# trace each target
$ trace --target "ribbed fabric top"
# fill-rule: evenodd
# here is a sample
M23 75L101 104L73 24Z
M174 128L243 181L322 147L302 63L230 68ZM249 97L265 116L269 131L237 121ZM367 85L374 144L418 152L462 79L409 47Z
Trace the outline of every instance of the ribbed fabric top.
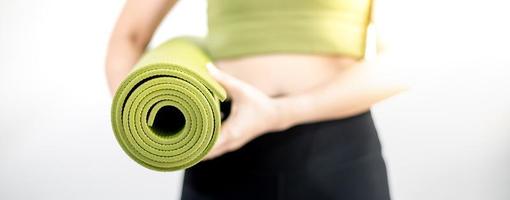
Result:
M362 58L365 50L365 37L370 19L370 12L371 0L208 0L208 34L206 41L208 49L213 59L232 58L257 54L278 53L301 53L324 54L335 54L357 58Z

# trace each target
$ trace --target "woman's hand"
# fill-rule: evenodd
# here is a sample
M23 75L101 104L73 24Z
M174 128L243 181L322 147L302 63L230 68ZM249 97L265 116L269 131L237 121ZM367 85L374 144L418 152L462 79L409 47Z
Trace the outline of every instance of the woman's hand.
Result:
M280 115L279 107L275 100L265 94L254 87L232 76L221 71L212 65L208 65L208 69L210 73L226 90L232 101L232 108L229 117L222 124L221 131L215 144L205 159L212 159L228 152L237 150L253 139L263 134L268 132L280 130L284 128Z

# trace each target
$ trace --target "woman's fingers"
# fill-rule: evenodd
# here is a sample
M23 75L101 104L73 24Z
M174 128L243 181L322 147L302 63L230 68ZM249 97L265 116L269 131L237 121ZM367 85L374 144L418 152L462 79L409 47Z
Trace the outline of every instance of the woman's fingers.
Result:
M212 159L216 157L225 153L228 148L229 144L233 138L232 134L230 131L230 120L226 120L222 125L218 138L213 147L206 157L205 156L205 160Z
M230 151L230 145L231 141L229 140L224 140L226 141L220 144L215 144L215 147L209 153L205 158L205 160L213 159ZM220 138L222 138L221 136Z
M206 157L205 159L212 159L227 153L238 149L255 137L259 134L263 132L260 127L267 122L268 118L263 118L260 116L267 116L260 113L263 112L268 112L267 106L269 97L264 94L254 87L218 69L212 64L208 64L207 68L210 74L225 88L233 103L232 103L230 115L222 124L221 130L218 137L219 137L214 146Z
M243 88L245 88L246 84L238 79L228 74L223 72L210 63L210 64L207 65L207 68L210 74L226 89L228 94L232 96L235 96L243 92Z

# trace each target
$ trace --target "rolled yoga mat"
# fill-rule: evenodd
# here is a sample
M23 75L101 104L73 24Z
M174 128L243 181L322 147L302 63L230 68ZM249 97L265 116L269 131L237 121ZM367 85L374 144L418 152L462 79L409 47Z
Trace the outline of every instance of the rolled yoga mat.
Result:
M208 73L206 66L211 61L197 39L181 37L172 39L145 53L136 65L133 70L121 84L114 96L111 113L111 120L116 139L125 152L135 161L148 168L160 171L170 171L188 168L197 163L205 156L214 144L220 129L220 101L226 100L226 92Z

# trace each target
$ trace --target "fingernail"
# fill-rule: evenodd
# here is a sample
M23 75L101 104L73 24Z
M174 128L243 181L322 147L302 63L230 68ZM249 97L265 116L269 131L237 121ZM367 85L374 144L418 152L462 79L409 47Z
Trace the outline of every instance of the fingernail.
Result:
M218 70L214 64L212 63L208 63L207 62L206 67L210 73L217 73L218 71Z

